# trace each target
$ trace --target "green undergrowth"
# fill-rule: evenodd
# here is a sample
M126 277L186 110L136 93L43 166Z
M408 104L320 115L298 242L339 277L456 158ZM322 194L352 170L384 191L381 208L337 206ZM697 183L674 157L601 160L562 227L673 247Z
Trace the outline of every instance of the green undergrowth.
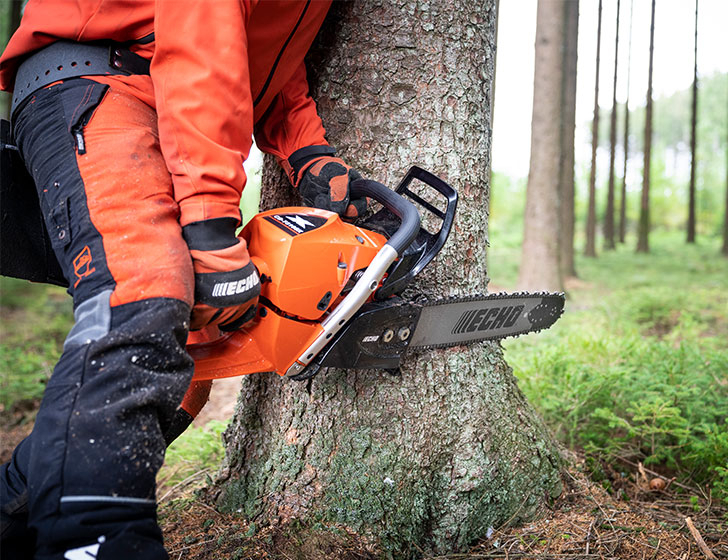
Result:
M717 242L688 247L678 236L654 236L651 255L636 255L632 247L623 247L593 259L578 258L579 280L567 285L566 313L554 327L542 333L505 342L506 357L518 377L520 386L564 444L585 450L589 457L621 466L640 461L654 470L677 477L685 485L711 487L714 494L728 502L728 260L719 256ZM513 248L491 252L491 260L512 258ZM496 269L491 265L495 282L500 281ZM516 283L513 275L501 283Z
M55 363L61 354L64 339L73 322L71 299L62 288L33 283L0 276L0 412L7 412L26 403L40 400Z
M203 427L191 426L172 443L167 449L164 464L158 475L158 497L162 498L168 491L172 497L178 497L174 490L184 491L188 482L198 487L201 480L210 480L214 475L224 455L224 449L222 441L222 433L227 426L226 422L212 420Z

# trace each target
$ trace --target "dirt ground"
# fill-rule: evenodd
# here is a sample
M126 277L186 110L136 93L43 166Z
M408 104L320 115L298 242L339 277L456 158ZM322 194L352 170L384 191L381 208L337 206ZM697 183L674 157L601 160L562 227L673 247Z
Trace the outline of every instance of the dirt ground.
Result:
M620 488L611 495L586 476L584 460L573 455L570 468L563 474L565 491L550 510L546 510L539 519L523 527L501 527L494 530L470 550L442 556L423 555L430 560L539 559L649 560L728 559L728 510L704 497L693 503L668 480L663 479L665 488L650 489L650 484L656 476L637 468L614 481ZM343 527L337 526L314 530L298 527L269 527L259 530L238 516L220 514L203 501L193 500L180 505L170 504L161 511L167 546L172 559L207 560L222 558L244 559L351 560L384 558L375 545Z
M700 490L663 477L639 465L626 464L620 472L606 468L611 492L589 479L584 459L577 455L570 455L568 470L563 473L565 493L539 519L525 526L495 528L470 550L443 556L422 556L430 560L538 559L657 560L728 559L728 510ZM219 513L205 501L202 477L197 486L188 486L184 494L160 506L160 519L171 560L259 560L359 560L384 558L375 544L342 526L321 526L308 528L297 525L259 528L239 516ZM240 379L231 378L214 383L210 401L196 423L202 425L213 419L226 420L233 415ZM33 423L23 420L29 416L29 410L17 410L3 418L0 445L0 462L7 462L15 445L30 432Z

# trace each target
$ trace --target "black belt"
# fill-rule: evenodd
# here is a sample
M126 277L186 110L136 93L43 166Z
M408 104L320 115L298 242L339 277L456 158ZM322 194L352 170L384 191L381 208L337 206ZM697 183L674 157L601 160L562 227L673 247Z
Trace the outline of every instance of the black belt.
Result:
M150 61L119 45L98 45L65 41L61 40L54 43L36 52L23 61L17 71L11 109L11 116L24 100L40 89L57 81L75 77L98 75L125 75L140 74L149 75Z

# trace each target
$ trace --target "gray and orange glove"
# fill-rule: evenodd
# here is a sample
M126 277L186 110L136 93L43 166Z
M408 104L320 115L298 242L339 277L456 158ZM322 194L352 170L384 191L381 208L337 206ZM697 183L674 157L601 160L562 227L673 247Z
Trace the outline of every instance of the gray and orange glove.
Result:
M210 325L217 325L220 330L229 331L236 330L254 318L256 305L260 291L260 282L258 272L250 259L245 240L234 235L238 222L235 218L218 218L191 223L183 227L183 236L188 245L193 262L195 279L195 301L191 316L191 330L197 330Z
M359 172L349 166L342 160L334 156L335 150L329 146L310 146L298 150L291 155L284 166L293 185L299 190L304 202L308 206L336 212L343 217L354 219L364 214L367 207L367 198L350 199L349 188L351 181L362 178Z

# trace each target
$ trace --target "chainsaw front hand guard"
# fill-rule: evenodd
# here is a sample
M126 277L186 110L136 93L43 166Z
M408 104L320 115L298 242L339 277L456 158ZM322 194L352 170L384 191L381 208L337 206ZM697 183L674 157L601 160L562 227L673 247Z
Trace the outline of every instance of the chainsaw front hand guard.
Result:
M456 211L458 196L455 189L436 176L416 166L412 166L395 190L397 194L410 200L429 213L428 215L440 220L440 229L433 233L421 226L411 245L407 246L398 259L390 268L386 278L374 295L375 299L379 301L385 300L395 294L400 294L416 275L428 265L445 244L453 224ZM397 216L386 206L360 225L363 227L391 237L398 226ZM409 188L414 178L438 192L439 198L445 202L444 210L436 206Z

